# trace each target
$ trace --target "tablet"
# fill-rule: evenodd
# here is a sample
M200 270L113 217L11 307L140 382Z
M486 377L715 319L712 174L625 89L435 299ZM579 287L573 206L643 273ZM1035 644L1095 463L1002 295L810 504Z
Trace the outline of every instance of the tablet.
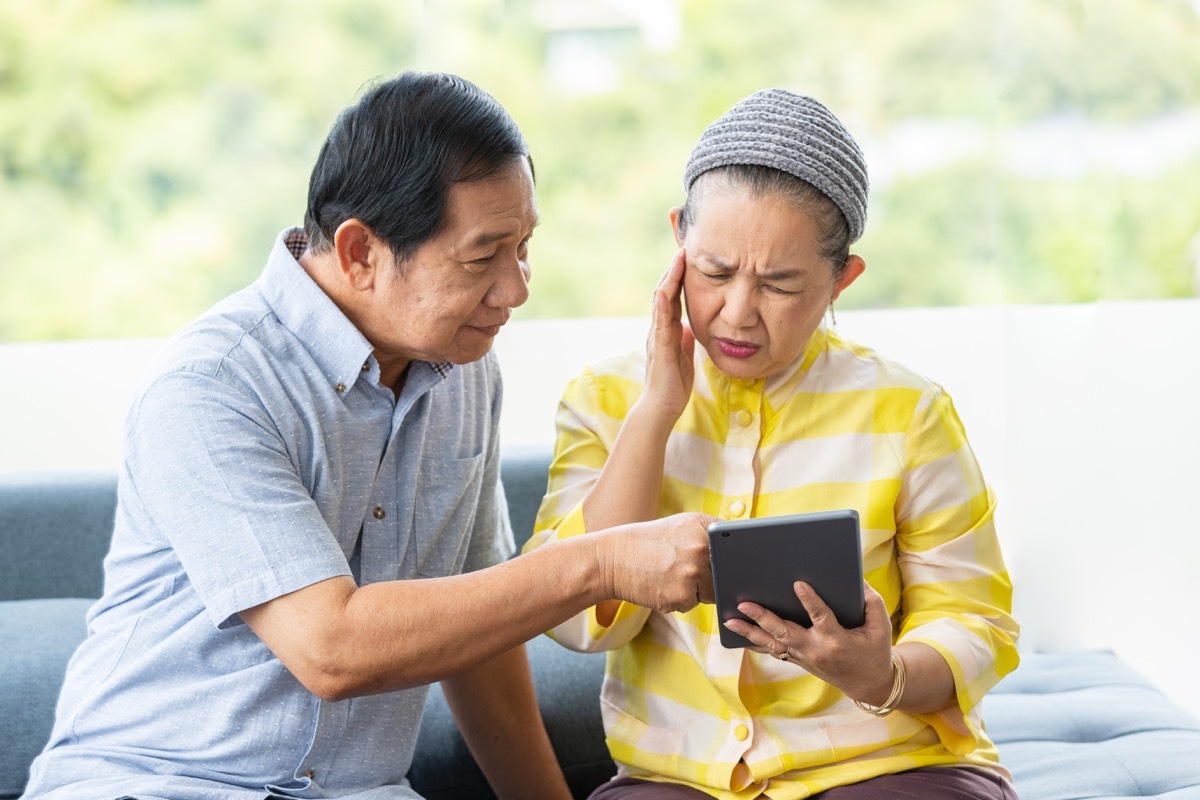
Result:
M731 618L749 619L737 610L738 603L749 601L759 604L783 618L811 628L811 620L794 592L793 583L798 580L808 582L820 598L829 606L843 627L854 628L863 624L865 611L858 511L848 509L834 511L738 520L719 520L709 525L710 555L718 619L723 622ZM752 642L728 629L722 624L719 631L721 644L727 648L754 646Z

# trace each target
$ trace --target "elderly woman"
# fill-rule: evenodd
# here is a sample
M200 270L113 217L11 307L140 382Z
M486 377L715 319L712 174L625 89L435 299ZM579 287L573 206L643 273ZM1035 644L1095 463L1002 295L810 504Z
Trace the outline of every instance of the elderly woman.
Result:
M600 362L569 384L562 399L548 491L527 549L594 530L689 510L729 519L854 508L861 518L866 624L845 630L809 585L796 583L796 593L815 623L806 629L749 602L739 607L752 621L720 621L708 603L685 613L662 614L615 600L593 608L550 632L573 650L610 650L602 699L605 730L619 776L593 793L593 800L636 798L912 798L1016 798L980 716L980 700L1018 662L1010 583L993 524L994 503L950 399L940 386L864 347L845 341L823 324L836 299L864 274L865 262L848 248L864 231L867 173L860 149L838 119L817 100L769 89L740 102L704 131L685 168L686 203L669 214L680 250L656 289L646 352ZM718 640L721 623L755 643L753 648L725 649Z

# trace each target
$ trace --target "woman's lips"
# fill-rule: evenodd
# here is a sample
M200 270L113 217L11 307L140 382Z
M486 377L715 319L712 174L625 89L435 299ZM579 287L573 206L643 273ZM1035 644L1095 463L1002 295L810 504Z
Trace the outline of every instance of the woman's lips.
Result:
M726 356L739 359L744 359L749 358L757 353L760 348L760 346L751 343L725 339L717 338L716 342L719 349Z

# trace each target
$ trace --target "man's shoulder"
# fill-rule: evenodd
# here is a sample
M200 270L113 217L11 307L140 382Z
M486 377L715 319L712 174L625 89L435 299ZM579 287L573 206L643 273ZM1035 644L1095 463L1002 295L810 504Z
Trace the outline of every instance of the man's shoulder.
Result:
M253 351L271 347L268 339L280 336L272 311L254 284L218 302L168 340L152 362L143 380L143 389L171 373L188 372L214 378L230 366L237 364L249 343L253 342Z

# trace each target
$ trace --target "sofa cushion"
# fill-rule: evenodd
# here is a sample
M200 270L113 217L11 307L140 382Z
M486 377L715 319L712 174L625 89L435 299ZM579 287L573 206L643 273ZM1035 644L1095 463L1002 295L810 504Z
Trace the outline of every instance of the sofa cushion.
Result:
M539 636L527 644L534 683L547 732L574 796L581 799L615 774L616 769L605 744L599 704L599 697L606 657L602 654L581 654L567 650L545 636ZM428 800L469 800L495 797L461 737L439 686L433 686L425 712L410 775L412 786Z
M86 634L85 614L94 600L73 598L0 602L0 672L3 676L0 694L0 715L4 728L4 743L0 750L0 797L15 797L20 795L27 781L29 764L40 751L49 737L58 695L69 658Z
M1177 706L1112 653L1094 652L1024 655L1021 666L997 686L984 700L984 718L1004 763L1011 767L1019 796L1025 800L1063 800L1138 797L1200 798L1200 721Z

